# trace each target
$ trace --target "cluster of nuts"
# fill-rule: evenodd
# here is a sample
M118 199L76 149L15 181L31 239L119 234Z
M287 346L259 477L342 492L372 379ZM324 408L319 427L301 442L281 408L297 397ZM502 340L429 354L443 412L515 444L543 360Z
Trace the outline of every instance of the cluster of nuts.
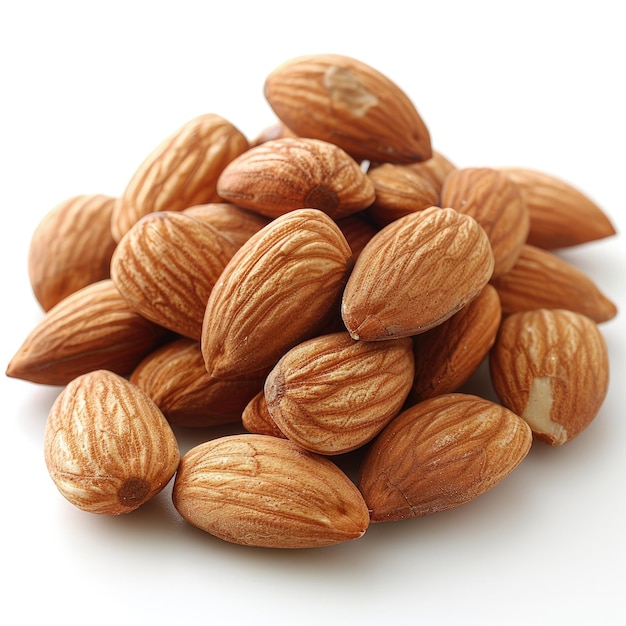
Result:
M226 541L264 547L294 548L324 546L362 536L369 524L426 515L461 505L490 489L517 468L535 440L558 447L580 434L596 416L607 391L609 363L599 324L616 316L616 307L585 274L558 256L555 250L610 236L616 232L605 214L584 193L547 173L516 167L458 167L431 147L430 133L407 95L384 75L358 60L336 55L317 55L290 60L267 75L264 93L278 120L250 141L225 118L210 113L189 121L147 156L120 196L74 196L51 211L35 231L28 255L32 289L46 313L8 364L7 376L64 388L51 408L45 430L45 459L51 477L62 494L81 510L116 515L136 509L173 480L172 503L185 520ZM211 438L181 456L174 429L230 425L233 433ZM486 358L498 402L459 391ZM353 451L360 451L358 480L352 479L335 460Z

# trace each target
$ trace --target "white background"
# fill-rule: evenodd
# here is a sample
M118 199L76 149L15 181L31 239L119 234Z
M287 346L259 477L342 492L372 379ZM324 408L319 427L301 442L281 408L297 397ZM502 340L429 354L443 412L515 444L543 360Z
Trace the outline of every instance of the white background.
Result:
M621 310L616 319L601 326L611 351L611 391L596 420L580 437L560 449L536 446L515 472L495 489L458 509L417 520L374 526L358 541L315 551L273 551L228 545L183 523L170 504L169 489L137 512L117 518L99 517L76 510L58 494L43 462L42 439L46 415L59 390L1 377L2 407L2 570L0 621L6 624L29 623L39 615L64 624L199 623L310 624L623 624L626 545L624 525L626 468L624 282L626 101L624 94L625 41L619 2L482 2L268 2L37 2L4 2L0 11L0 199L2 215L2 360L5 366L41 314L28 285L26 255L32 231L46 212L63 199L81 193L119 194L140 162L165 136L196 115L209 111L225 116L250 137L275 119L261 93L265 75L286 59L305 53L334 52L355 56L387 74L409 94L431 130L434 146L458 165L520 165L544 170L578 185L608 213L620 235L567 252L566 258L588 273ZM207 434L180 434L183 451Z

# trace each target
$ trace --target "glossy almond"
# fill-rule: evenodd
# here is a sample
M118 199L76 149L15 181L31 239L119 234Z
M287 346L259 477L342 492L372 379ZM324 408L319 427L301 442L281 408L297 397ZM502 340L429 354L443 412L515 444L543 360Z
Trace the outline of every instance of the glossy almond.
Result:
M191 524L228 542L251 546L271 548L310 548L330 545L362 537L369 524L369 515L361 494L347 476L329 459L306 451L291 441L265 435L243 434L218 438L195 447L183 456L174 484L172 501L180 514Z
M497 278L493 279L492 283L497 290L501 301L503 313L507 314L541 308L563 308L586 315L598 323L610 320L617 314L617 307L605 295L588 275L553 252L525 244L514 267L507 273Z
M229 162L248 148L247 138L229 121L214 113L207 113L191 119L164 140L150 153L132 176L113 211L111 226L114 239L118 242L135 222L148 213L159 211L179 211L191 206L220 200L216 190L218 177Z
M529 211L530 225L527 243L545 249L555 249L573 246L613 236L616 231L607 214L586 194L566 181L547 173L527 168L513 167L500 168L506 175L518 185Z
M107 369L122 375L128 375L143 358L164 340L166 330L133 311L109 278L87 286L69 295L47 312L43 318L29 334L11 360L6 371L7 376L49 385L64 385L79 375L98 369Z
M28 253L28 271L33 293L46 312L68 295L92 283L108 278L111 257L116 244L111 234L111 217L116 198L102 194L74 196L60 203L44 216L33 233Z
M125 379L107 370L97 370L78 377L70 382L56 399L47 418L44 439L45 462L52 479L63 496L76 507L91 513L115 515L131 512L152 498L164 488L174 475L180 459L176 438L161 412L148 396Z
M243 153L226 166L218 180L217 191L221 197L244 208L248 208L273 219L293 209L312 208L322 210L335 220L362 210L374 201L374 186L355 160L339 147L331 143L309 138L284 138L266 142Z
M299 209L277 218L249 239L234 255L211 292L207 303L202 334L202 351L209 374L218 378L242 375L272 367L286 351L298 343L318 334L336 315L342 292L353 262L350 247L335 222L323 212L316 209Z
M525 421L503 406L472 395L455 393L442 395L424 401L400 413L380 434L367 452L361 466L359 487L369 508L372 522L384 522L429 515L465 504L489 490L511 473L527 455L532 443L532 433Z
M462 168L453 170L446 178L441 193L441 206L450 207L473 217L485 229L492 247L495 262L493 276L501 275L512 268L527 238L529 227L529 214L521 193L515 183L497 169L484 168Z
M319 54L294 58L282 64L267 76L264 88L265 96L278 118L300 137L312 137L335 143L358 160L405 163L429 159L432 153L429 131L413 103L402 89L381 72L356 59L337 54Z
M414 370L412 344L410 337L384 342L368 342L356 341L346 331L313 338L294 347L285 354L269 374L265 382L264 391L269 412L277 426L284 435L308 450L322 454L340 454L357 449L372 439L400 411L412 385Z
M152 213L138 221L119 242L111 261L111 277L119 291L133 310L150 320L166 328L189 338L200 340L206 303L212 288L238 247L230 239L208 224L183 213L169 211Z
M511 315L504 320L491 354L490 369L494 389L503 404L518 414L529 423L536 438L552 446L564 445L585 430L596 416L607 393L609 378L609 363L606 343L597 325L589 317L566 310L539 309Z
M472 217L448 208L433 207L395 220L376 234L363 249L348 280L342 299L342 318L353 338L369 341L389 339L421 333L443 322L477 296L491 277L494 262L490 244L485 232Z

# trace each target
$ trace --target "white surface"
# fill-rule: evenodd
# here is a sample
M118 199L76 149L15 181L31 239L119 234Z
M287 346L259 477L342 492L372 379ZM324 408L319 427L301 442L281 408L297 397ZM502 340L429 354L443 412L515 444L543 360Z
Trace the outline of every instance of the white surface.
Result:
M78 193L120 193L135 168L160 140L196 114L214 112L225 116L251 136L275 119L262 96L263 77L283 60L305 53L336 52L355 56L386 73L410 95L431 130L434 145L458 165L520 165L542 169L576 184L604 207L621 234L626 232L624 177L626 134L624 84L625 42L618 2L541 2L320 2L303 4L271 2L6 2L0 10L1 99L0 104L0 180L2 211L2 362L6 364L41 314L31 294L26 271L26 253L33 228L56 203ZM371 527L361 540L317 551L270 551L227 545L183 523L171 507L168 490L134 514L116 518L96 517L73 508L58 493L44 468L42 438L46 415L59 390L1 378L2 436L2 623L26 624L43 614L57 624L145 623L366 624L623 624L626 545L624 528L626 467L624 405L625 338L624 239L620 236L568 252L566 257L587 272L618 305L620 316L602 327L610 349L612 380L609 394L595 422L579 438L559 449L536 446L518 469L498 487L461 508L427 518ZM205 433L183 436L181 446L186 450Z

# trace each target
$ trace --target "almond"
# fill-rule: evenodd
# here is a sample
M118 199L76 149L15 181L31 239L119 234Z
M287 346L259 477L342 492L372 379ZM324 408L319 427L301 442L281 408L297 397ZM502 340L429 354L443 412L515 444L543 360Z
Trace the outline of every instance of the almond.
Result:
M128 375L144 357L163 341L166 331L133 311L109 278L87 286L69 295L47 312L43 318L30 333L11 360L6 371L7 376L47 385L64 385L79 375L98 369L107 369L122 375Z
M247 431L254 434L261 434L273 436L281 438L286 438L277 426L269 412L265 398L264 390L263 389L252 398L242 412L242 424Z
M513 167L500 168L508 177L516 183L521 192L527 206L530 218L530 226L527 243L545 249L555 249L578 245L612 236L616 233L615 228L605 213L591 198L568 182L547 173L527 168Z
M253 210L270 218L274 218L294 209L315 208L323 211L336 220L366 208L374 199L374 186L355 160L337 145L315 139L289 137L265 142L246 151L227 165L218 180L217 191L221 197L239 206Z
M250 147L246 138L230 121L212 113L208 113L191 119L157 146L148 156L133 175L114 208L111 225L114 239L118 242L135 222L148 213L159 211L179 211L191 206L220 200L216 190L217 180L226 164Z
M262 129L250 142L250 148L259 145L268 141L285 137L295 137L296 135L282 122L279 120Z
M446 177L441 193L441 206L451 207L474 218L485 229L492 247L495 262L493 277L501 275L513 267L522 247L526 242L529 229L529 214L525 203L517 185L501 172L492 168L463 168L454 170Z
M264 391L269 412L280 431L288 438L309 450L321 454L340 454L357 449L372 439L401 410L413 382L413 355L411 338L382 342L359 342L352 339L347 331L312 338L294 347L283 356L269 374L265 382Z
M349 478L329 459L306 451L290 441L265 435L243 434L218 438L192 448L182 458L173 489L173 503L182 517L195 526L230 543L269 548L310 548L330 545L362 537L369 524L368 512L361 495Z
M542 308L564 308L586 315L598 323L610 320L617 314L617 306L608 299L589 276L554 253L531 245L525 245L522 250L513 268L505 274L492 280L501 300L502 310L505 315L517 312Z
M361 466L359 486L369 509L372 522L391 521L428 515L460 506L489 490L511 473L527 455L532 443L531 431L526 422L505 407L473 395L454 393L430 398L404 411L394 418L376 439L366 454Z
M379 229L372 224L367 217L364 211L360 213L351 215L347 217L336 220L336 222L347 241L351 249L354 260L356 260L365 246L373 236Z
M68 295L87 285L109 277L110 260L116 244L111 234L111 217L116 198L101 194L73 196L54 207L40 222L33 234L28 253L28 272L34 294L43 309L47 311Z
M353 338L367 341L389 339L421 333L443 322L477 296L491 277L494 262L490 244L485 232L471 216L461 214L450 208L431 207L422 211L399 218L378 232L365 247L356 262L343 294L342 305L342 316L346 326Z
M553 446L563 445L585 430L596 416L606 396L609 377L609 363L606 343L596 324L586 316L567 310L538 309L514 314L504 320L491 353L490 368L493 387L502 403L527 421L537 439Z
M357 160L405 163L424 160L431 157L432 151L429 132L414 105L403 90L382 73L359 60L337 54L320 54L294 58L282 64L267 76L264 88L265 97L280 120L298 136L315 138L337 144Z
M250 238L234 255L211 292L207 303L202 333L202 349L208 373L218 378L242 375L271 368L288 349L320 332L336 315L342 292L353 262L350 247L335 222L323 212L316 209L295 210L277 218Z
M418 162L409 164L410 168L425 178L429 180L437 192L440 196L445 180L449 173L457 168L448 158L438 151L433 151L431 158Z
M160 411L147 395L123 378L107 370L97 370L78 377L67 385L54 402L46 422L44 442L45 462L52 479L63 496L76 507L90 513L116 515L131 512L152 498L164 488L174 475L180 459L179 449L174 434Z
M212 289L237 247L230 239L208 224L183 213L170 211L153 213L145 216L134 225L119 242L111 261L111 277L120 293L127 301L131 309L157 324L182 335L199 341L207 299Z

